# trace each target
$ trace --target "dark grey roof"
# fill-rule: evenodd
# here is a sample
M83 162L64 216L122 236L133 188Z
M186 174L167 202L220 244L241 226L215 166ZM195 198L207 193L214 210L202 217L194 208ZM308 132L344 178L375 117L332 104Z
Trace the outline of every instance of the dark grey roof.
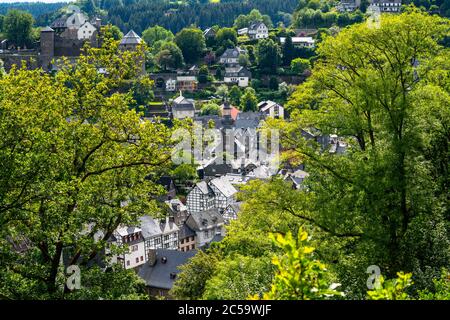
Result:
M210 183L216 187L224 196L228 198L232 196L237 193L237 191L231 183L227 180L221 177L222 178L217 178L210 181Z
M198 182L196 185L200 190L203 194L213 193L213 191L208 185L205 181L200 181L202 182Z
M212 28L208 28L206 29L205 29L203 33L205 37L211 36L210 37L216 36L215 35L216 33L214 29Z
M210 176L225 175L232 172L233 170L231 164L224 163L220 164L216 163L216 160L205 167L204 170L205 176Z
M65 16L59 18L53 22L52 21L51 27L54 28L65 28L67 27L66 20L67 22L67 17Z
M235 123L235 128L238 129L249 129L247 128L255 129L259 127L261 120L257 118L252 118L250 119L246 118L240 119L238 118Z
M139 218L142 231L142 236L143 234L144 239L156 236L162 234L161 226L160 225L159 221L156 220L149 216L144 216Z
M196 231L206 229L217 226L219 224L224 224L224 219L220 213L218 208L215 208L204 211L198 212L192 212L189 216L187 220L189 227Z
M173 221L167 220L162 221L153 218L149 216L144 216L139 218L140 222L140 226L142 230L142 234L145 239L153 237L164 234L164 232L169 233L179 231L176 225Z
M238 58L243 51L243 50L237 47L235 48L230 48L225 51L222 55L221 58Z
M174 250L169 250L159 249L156 251L157 255L156 264L152 267L149 262L145 263L139 270L138 274L146 283L149 287L169 290L172 288L173 284L176 279L171 278L171 274L177 274L180 272L179 267L184 264L196 254L196 250L193 250L185 252ZM164 257L166 258L166 262L164 263L160 260Z
M241 69L229 71L231 70L226 71L224 76L227 77L249 77L249 79L252 75L250 71L246 68L244 67L239 68Z
M264 25L264 26L266 25L262 22L254 22L249 26L249 30L256 30L256 29L260 27L258 26Z
M134 45L139 44L143 41L142 40L133 30L131 30L123 37L120 43L120 45Z
M179 239L184 239L189 237L194 236L196 235L195 231L190 228L190 227L185 224L184 224L180 227L179 234Z

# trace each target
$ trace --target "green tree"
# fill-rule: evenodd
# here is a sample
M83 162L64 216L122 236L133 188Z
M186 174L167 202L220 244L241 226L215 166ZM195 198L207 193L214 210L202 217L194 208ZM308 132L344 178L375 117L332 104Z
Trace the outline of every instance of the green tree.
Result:
M171 42L160 42L159 44L160 46L159 51L156 55L155 59L160 68L164 70L171 69L176 69L181 67L184 65L184 61L182 53L179 47L175 43Z
M237 86L236 85L232 87L229 92L229 96L231 104L238 106L240 105L240 101L242 94L242 93L241 89Z
M175 42L181 50L184 58L187 63L195 63L202 55L206 48L205 40L203 34L202 30L195 28L185 28L177 34L175 38Z
M245 112L253 111L257 111L257 107L258 101L255 90L253 88L249 87L245 89L243 94L240 99L240 106L242 111Z
M115 40L121 40L123 38L123 34L117 26L113 25L109 25L112 38Z
M6 35L7 39L15 45L21 47L31 47L33 39L32 36L32 32L34 21L32 15L26 12L18 10L12 9L14 10L9 10L4 19L3 24L3 31Z
M215 41L216 39L216 45L219 47L228 47L230 42L231 42L233 47L237 45L237 33L235 29L231 28L220 28L216 34Z
M228 86L225 84L221 84L216 90L216 96L217 96L223 99L228 97L229 93Z
M257 258L238 255L237 256L229 257L223 260L218 263L214 274L206 283L204 292L202 298L208 300L245 300L250 296L263 294L270 286L273 276L273 268L270 257L263 257Z
M256 50L256 58L258 66L260 69L266 72L275 73L277 69L280 64L281 51L279 45L271 39L264 39L259 41Z
M219 261L221 256L219 252L209 249L206 253L199 249L198 253L188 261L188 263L180 267L181 271L170 292L170 295L176 299L191 300L196 300L201 299L208 279L212 277L216 266Z
M412 273L406 274L402 272L397 273L398 278L390 280L385 281L384 277L380 274L379 281L379 287L374 289L367 292L369 300L407 300L411 298L405 290L412 285L412 279L411 281Z
M193 181L197 179L198 179L198 174L196 169L194 166L187 164L182 164L178 166L172 171L172 175L179 183L184 184L188 181Z
M298 75L303 75L305 72L306 71L311 69L311 64L309 60L307 59L299 58L295 58L297 59L292 60L291 64L290 64L292 72Z
M326 266L318 260L313 257L314 248L307 245L308 234L300 228L297 239L294 238L290 232L285 236L279 235L275 236L271 236L276 245L280 247L284 253L281 257L275 256L272 261L278 270L273 281L271 290L263 295L263 299L270 300L320 300L344 295L335 289L341 284L329 284L329 280L327 276Z
M118 89L141 74L140 58L146 48L141 47L136 51L120 51L117 41L105 37L102 48L88 48L75 65L63 64L54 77L39 70L13 69L0 80L0 158L2 162L0 180L0 273L2 278L0 292L3 297L22 299L70 298L72 294L64 290L65 271L61 263L63 255L68 264L77 264L86 269L106 246L106 242L119 225L136 225L139 214L157 212L157 204L152 199L163 191L154 181L170 164L171 148L170 131L164 125L141 120L141 115L129 107L132 101L132 92L119 93ZM139 285L132 279L123 282L128 288L123 294L138 292L132 288ZM111 282L116 272L112 271L102 279ZM97 73L98 65L107 69L107 74ZM110 290L107 284L101 284L98 290ZM114 292L98 292L102 298ZM25 248L21 253L16 250L18 244ZM94 233L100 236L94 240Z
M269 80L269 89L274 91L278 91L279 87L278 78L276 77L271 77Z
M207 66L206 65L202 65L199 70L198 79L199 83L200 83L204 84L208 82L210 78L209 70Z
M249 27L250 24L256 22L264 22L268 28L272 28L273 24L270 17L266 15L262 15L259 10L255 9L254 9L247 15L240 15L235 19L234 26L237 29L245 28Z
M143 39L151 49L152 49L156 42L159 41L166 41L168 42L173 41L174 37L173 33L170 31L160 26L156 25L148 28L142 32L142 37Z
M286 150L297 150L293 153L309 168L310 177L307 188L313 191L302 209L303 216L328 233L354 242L353 259L349 256L341 257L337 268L343 285L355 293L363 288L364 275L357 270L363 270L374 261L392 278L399 271L414 273L414 290L429 287L436 275L450 260L448 228L444 218L449 212L448 198L441 198L448 193L449 143L449 112L444 105L449 97L448 80L437 80L449 64L448 51L437 43L448 33L449 21L416 11L401 14L382 16L380 28L370 28L365 24L354 25L341 31L336 37L327 37L318 47L319 56L309 80L298 88L287 105L292 111L292 126L282 136ZM347 146L345 154L319 153L324 146L314 145L302 137L300 129L314 128L323 134L337 134Z
M218 104L211 102L204 104L201 109L201 115L220 115L220 107Z
M293 38L289 35L288 35L285 40L284 44L283 45L283 65L286 66L290 66L291 62L296 56L296 49L293 44L292 39Z

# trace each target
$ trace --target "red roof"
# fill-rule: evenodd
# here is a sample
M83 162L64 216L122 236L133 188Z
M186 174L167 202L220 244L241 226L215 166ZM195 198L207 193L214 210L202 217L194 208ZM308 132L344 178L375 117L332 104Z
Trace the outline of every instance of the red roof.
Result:
M233 120L236 120L238 115L240 111L236 107L232 107L231 116Z

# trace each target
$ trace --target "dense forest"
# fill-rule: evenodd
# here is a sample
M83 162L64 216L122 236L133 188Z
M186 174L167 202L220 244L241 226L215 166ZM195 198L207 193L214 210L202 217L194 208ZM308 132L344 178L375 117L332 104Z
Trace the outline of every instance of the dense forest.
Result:
M263 14L269 15L274 23L282 22L286 24L290 24L290 15L296 8L298 4L298 0L286 0L282 1L274 0L258 0L238 1L234 0L222 1L218 3L203 3L206 1L187 1L181 4L177 4L162 0L105 0L101 1L85 0L78 1L84 11L104 15L108 21L124 30L132 29L140 33L148 27L156 24L161 26L174 32L178 32L183 28L188 26L194 24L201 28L209 27L213 25L228 26L232 26L235 19L241 14L247 14L253 9L257 9Z
M16 9L26 11L32 14L36 18L42 15L49 14L59 9L68 4L63 2L59 3L41 3L43 2L32 3L25 2L23 3L0 3L0 14L2 15L6 14L8 10L12 9Z

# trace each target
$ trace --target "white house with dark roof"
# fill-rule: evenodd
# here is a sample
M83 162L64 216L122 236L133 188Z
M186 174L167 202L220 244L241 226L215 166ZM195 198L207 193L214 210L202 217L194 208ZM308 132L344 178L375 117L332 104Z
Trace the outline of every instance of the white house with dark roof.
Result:
M76 12L67 18L66 23L66 27L70 29L79 29L84 23L88 21L87 17L82 13L80 12Z
M292 37L292 43L294 47L299 49L302 48L309 48L311 49L315 47L315 40L311 37ZM286 37L280 37L280 42L283 46L286 40Z
M273 101L267 100L269 101L263 101L258 104L258 108L260 112L264 113L268 117L284 119L284 107L277 103Z
M197 212L192 212L186 221L186 225L193 230L196 234L196 247L200 248L210 243L216 235L225 236L224 223L225 223L222 215L217 208L213 208L208 210Z
M78 29L77 34L77 36L79 40L86 40L91 38L97 30L97 28L88 21L87 21Z
M251 73L247 68L240 66L233 68L226 68L224 76L224 82L227 83L231 84L232 83L236 84L240 87L248 87L251 79L252 74Z
M135 268L140 266L146 262L146 253L144 239L142 233L142 229L137 227L119 227L113 234L112 238L112 242L120 247L128 247L128 251L124 253L117 256L116 258L118 262L122 262L125 269L130 269Z
M173 100L172 105L172 112L173 118L178 119L193 118L195 115L195 102L191 99L189 99L185 98L180 92L180 96Z
M238 65L239 63L239 59L240 55L248 53L247 52L247 51L238 47L234 47L236 48L230 48L225 51L220 58L219 61L221 64L230 65Z
M267 26L262 22L255 22L250 25L248 29L248 35L250 39L264 39L269 37L269 30Z

